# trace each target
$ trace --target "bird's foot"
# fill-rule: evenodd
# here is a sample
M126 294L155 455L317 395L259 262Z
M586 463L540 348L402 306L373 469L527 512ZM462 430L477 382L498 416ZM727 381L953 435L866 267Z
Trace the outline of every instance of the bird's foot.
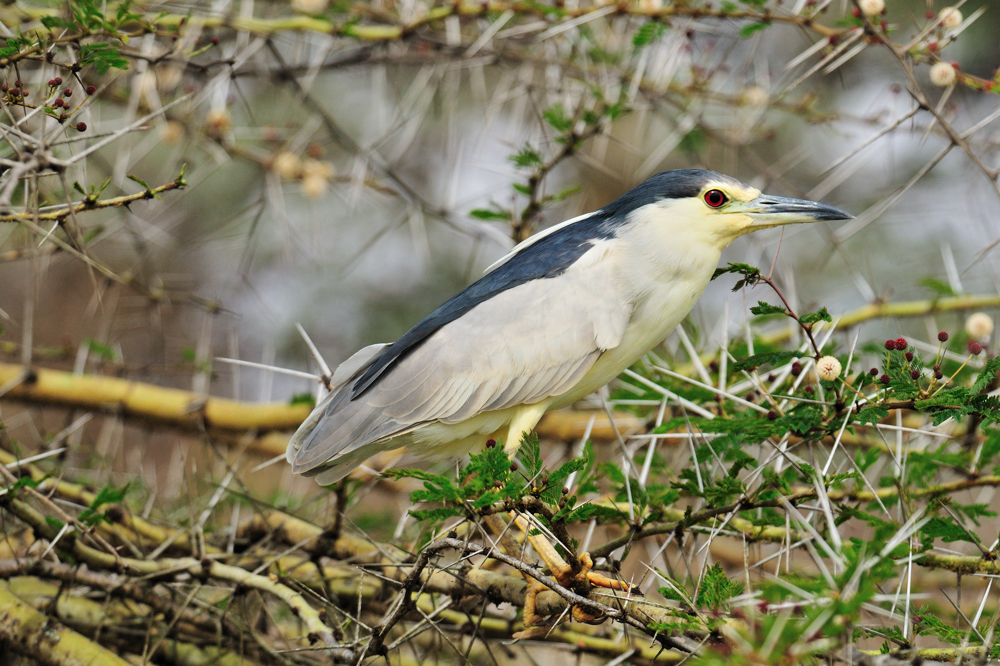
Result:
M628 584L605 576L598 572L593 571L593 561L589 553L584 553L579 556L579 565L576 569L566 562L543 534L531 534L535 530L530 523L531 517L517 512L511 512L512 518L550 570L555 581L562 587L586 595L587 590L592 586L629 593L633 590ZM525 627L541 628L546 620L536 613L536 600L538 593L549 589L533 578L526 576L527 586L524 610L524 621ZM570 609L574 621L589 624L598 624L604 621L605 617L601 612L575 603Z

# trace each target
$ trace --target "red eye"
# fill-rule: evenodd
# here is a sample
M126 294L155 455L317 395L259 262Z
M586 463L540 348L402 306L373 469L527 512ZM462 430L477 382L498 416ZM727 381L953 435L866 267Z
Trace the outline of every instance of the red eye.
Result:
M714 189L704 193L704 200L707 205L713 208L717 208L726 203L728 199L724 193L718 189Z

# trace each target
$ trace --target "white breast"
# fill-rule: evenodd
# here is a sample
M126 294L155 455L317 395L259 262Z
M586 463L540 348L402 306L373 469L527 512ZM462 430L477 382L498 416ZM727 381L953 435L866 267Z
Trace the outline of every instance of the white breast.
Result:
M707 285L721 257L721 247L700 229L680 225L673 221L684 216L671 215L669 207L660 208L648 207L638 210L639 219L634 219L624 227L613 243L613 254L605 259L614 261L620 298L633 303L632 315L620 344L606 351L577 386L571 391L557 398L552 407L565 406L585 396L611 381L664 339L690 312Z

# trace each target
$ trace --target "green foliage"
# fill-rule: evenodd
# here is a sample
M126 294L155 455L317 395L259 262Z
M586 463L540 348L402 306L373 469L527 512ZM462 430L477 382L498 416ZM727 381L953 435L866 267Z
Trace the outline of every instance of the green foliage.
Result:
M636 49L640 49L659 40L666 31L666 24L658 21L646 21L634 34L632 40L633 45Z
M113 522L106 512L100 512L99 510L103 505L120 503L125 496L129 488L128 483L124 487L117 489L110 487L105 487L101 489L90 505L79 514L78 520L85 525L92 527L101 522L113 523Z
M698 607L713 610L719 610L732 598L742 593L744 585L731 580L718 562L717 563L705 570L701 584L698 589L695 602Z
M821 321L832 322L832 318L825 307L815 312L800 315L798 319L801 324L810 325Z
M81 46L80 61L80 65L93 65L99 74L105 74L110 68L124 69L128 69L128 60L122 56L118 49L107 43L90 43Z
M751 36L756 33L765 29L771 25L767 22L762 21L749 24L740 29L740 36L746 38Z
M786 362L792 359L805 357L807 354L796 351L776 351L772 352L764 352L756 354L740 360L734 366L734 370L739 371L749 370L767 365L775 366Z
M474 209L469 212L471 217L482 220L504 221L505 222L510 220L510 214L505 211L493 209Z
M760 281L761 275L760 269L743 263L728 263L727 267L716 269L711 278L713 281L721 276L729 273L743 275L742 279L738 280L732 289L735 292L747 286L752 286L756 284Z
M289 401L289 405L297 405L302 404L314 407L316 403L315 395L310 392L302 392L293 395Z
M751 313L755 315L761 316L777 314L783 315L787 314L787 310L783 306L779 306L766 303L762 301L758 301L758 305L750 308Z

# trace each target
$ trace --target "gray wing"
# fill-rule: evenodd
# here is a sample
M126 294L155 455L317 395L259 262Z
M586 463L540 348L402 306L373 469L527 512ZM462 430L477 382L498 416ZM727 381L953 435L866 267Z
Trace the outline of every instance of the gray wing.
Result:
M326 398L292 438L287 455L295 473L316 474L336 466L360 462L361 448L374 442L405 433L429 422L458 423L484 411L532 403L567 392L584 376L603 351L619 345L631 315L632 304L622 298L612 262L607 259L607 248L601 242L564 273L552 278L533 280L495 295L434 332L421 345L397 362L375 386L352 401L349 381ZM378 349L365 358L367 348L350 359L350 372L336 373L354 378L378 358Z

